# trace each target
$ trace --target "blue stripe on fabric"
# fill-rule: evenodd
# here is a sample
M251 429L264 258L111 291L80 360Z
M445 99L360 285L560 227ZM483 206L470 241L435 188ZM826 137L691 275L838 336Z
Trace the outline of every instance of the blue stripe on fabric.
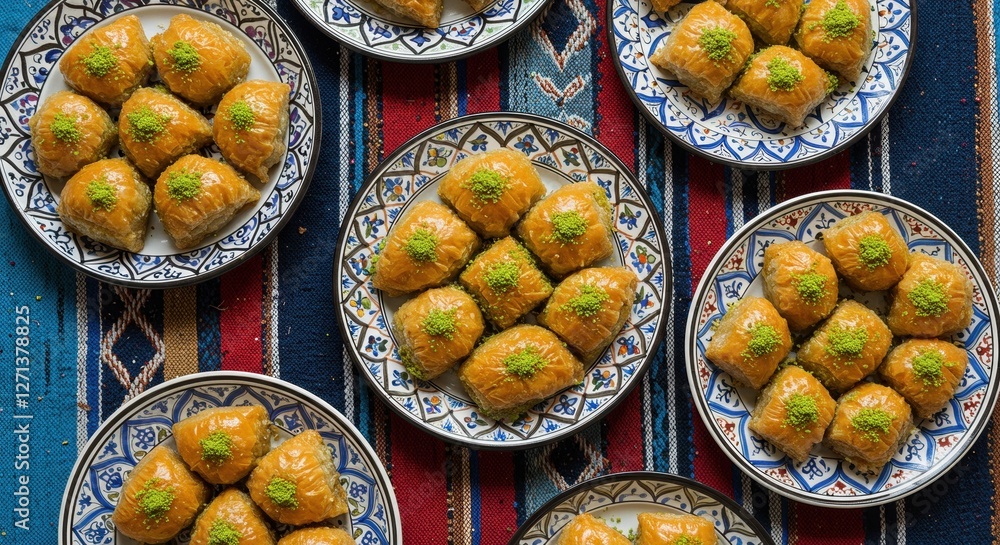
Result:
M467 61L463 60L456 63L456 75L457 83L456 87L457 105L457 116L465 116L467 112L468 97L467 86Z
M471 528L473 532L473 538L472 545L479 545L481 542L482 534L479 530L482 524L481 509L482 505L480 481L479 477L480 473L478 454L476 451L469 451L469 456L470 490Z
M221 369L221 334L220 313L221 296L219 279L214 279L198 285L196 294L199 371L216 371Z
M86 314L87 324L86 354L87 398L88 411L87 430L88 437L96 432L104 416L101 412L100 396L102 371L100 357L101 322L100 315L100 297L101 285L97 280L87 277L85 281L87 310Z
M365 70L366 59L352 54L350 68L352 81L361 83L355 85L355 89L350 99L351 105L351 129L352 133L351 143L352 169L351 185L353 197L364 183L367 141L365 137L365 105L367 96L366 91L369 76ZM370 416L373 411L373 403L379 401L372 399L370 391L356 366L351 367L358 395L354 397L355 422L366 438L374 444L375 434ZM387 420L385 432L388 437L389 431ZM346 50L342 50L342 54L347 54ZM381 142L381 133L378 138Z
M672 146L673 170L673 231L671 241L674 286L673 290L674 318L674 331L667 334L673 334L675 340L673 357L674 373L676 380L677 410L675 414L677 435L673 440L677 442L679 474L694 477L694 428L693 419L698 417L694 413L690 388L687 378L684 338L685 338L687 316L691 303L692 284L688 218L689 210L689 176L688 159L686 153L677 146L667 143ZM669 467L664 462L656 468L664 471Z
M858 141L849 151L850 169L850 183L852 189L861 189L872 190L873 188L869 182L869 172L868 167L869 153L869 149L871 134Z

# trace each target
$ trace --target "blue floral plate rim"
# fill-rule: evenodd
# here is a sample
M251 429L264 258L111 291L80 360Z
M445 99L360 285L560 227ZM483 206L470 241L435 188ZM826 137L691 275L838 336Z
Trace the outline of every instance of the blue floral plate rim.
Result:
M673 485L689 493L694 493L705 497L714 502L713 507L720 508L716 522L720 519L729 524L739 523L743 527L743 531L752 533L753 537L760 540L759 545L774 545L774 541L760 522L748 511L731 498L707 485L690 478L669 473L644 470L612 473L581 482L557 494L541 506L521 524L509 541L507 545L521 545L526 542L532 545L547 545L562 526L555 528L550 526L563 522L551 515L561 508L571 507L574 513L581 514L590 510L581 510L582 505L566 505L599 488L633 482L648 485ZM549 524L544 529L547 537L527 536L536 526ZM745 534L734 538L736 544L744 543ZM611 498L614 504L621 502L621 498L617 496ZM658 498L649 498L648 502L656 502Z
M118 434L123 426L146 409L165 402L173 396L183 396L197 389L232 388L232 395L241 388L246 389L246 394L259 399L267 391L279 393L289 401L314 411L356 451L383 499L387 517L385 517L387 545L402 543L402 526L398 502L388 474L375 452L359 430L340 412L318 396L301 387L267 375L237 371L209 371L182 376L162 383L145 391L126 402L100 424L80 452L69 475L61 504L58 523L58 540L61 545L74 544L75 503L77 492L81 490L92 464L99 455L98 451Z
M15 64L21 61L28 67L38 66L39 61L27 57L42 55L38 43L64 51L80 36L72 37L68 43L60 37L54 45L46 35L36 39L29 51L24 48L41 25L79 14L84 31L108 19L148 8L174 9L223 20L221 24L239 26L246 20L260 34L259 24L265 28L258 39L267 42L271 52L254 42L282 79L295 83L291 104L293 119L298 113L303 126L299 141L292 141L292 123L289 127L289 148L275 180L268 183L252 216L242 225L232 222L223 231L231 234L189 250L177 250L173 253L133 253L109 248L80 235L65 230L54 210L54 201L46 179L34 170L31 154L16 147L19 143L30 149L30 134L25 135L27 121L18 122L8 107L0 119L14 125L7 140L0 140L5 155L0 170L17 173L30 187L22 192L42 200L40 205L24 206L28 197L16 195L8 180L0 182L6 200L25 229L47 252L77 271L104 282L132 288L173 288L197 284L216 277L240 265L268 246L291 220L307 191L318 164L322 133L322 109L318 83L311 62L299 38L279 14L263 0L148 0L135 4L107 3L103 0L49 0L32 18L13 42L0 71L6 86L2 91L5 106L16 100L30 99L32 112L51 73L47 68L58 63L58 56L46 60L44 75L36 84L12 89L7 81ZM13 151L26 156L22 159L12 157ZM252 42L252 37L239 36Z
M363 378L381 400L406 421L443 440L478 450L513 451L544 445L577 432L600 421L634 389L651 363L666 331L672 291L671 258L659 214L642 186L621 160L595 138L560 121L520 112L487 112L454 118L430 127L398 147L372 171L346 210L332 262L333 290L338 324L345 348ZM620 250L649 250L639 257L647 262L627 261L622 265L635 269L648 294L634 303L632 315L614 341L619 344L627 334L633 333L622 346L611 345L593 365L583 385L574 386L537 405L516 422L496 421L479 414L474 404L453 394L446 383L417 381L406 377L396 355L395 341L385 315L383 295L372 287L365 270L367 254L384 235L359 235L359 217L385 215L376 228L387 230L410 198L418 199L448 163L492 145L487 142L484 132L499 134L512 143L516 135L529 135L513 146L534 158L535 167L559 173L568 179L567 170L599 179L601 172L611 176L604 190L617 192L611 200L627 212L630 206L646 216L635 225L620 217L615 231ZM403 204L387 200L378 190L380 181L403 172L413 176L414 182L403 189ZM447 148L448 158L435 157L439 164L421 170L414 152L439 145ZM537 161L571 146L578 156L562 158L581 166L569 167ZM364 352L364 339L383 338L377 351ZM358 322L352 313L369 311L375 317L367 324ZM542 142L543 134L553 138L553 143ZM466 424L474 433L462 428L462 418Z
M883 505L915 493L930 485L954 467L972 448L989 423L1000 396L1000 382L995 357L991 355L985 385L980 378L970 387L960 387L959 396L963 393L978 402L965 430L954 431L948 426L935 433L957 434L955 450L945 451L942 458L929 460L929 467L903 467L894 483L885 474L891 469L898 469L895 457L879 475L866 477L863 483L839 467L834 474L818 484L827 490L807 490L796 463L790 470L786 460L751 462L722 430L716 418L729 417L725 410L714 410L699 382L699 371L710 377L708 389L712 388L718 377L721 382L726 375L712 366L701 369L703 356L699 347L703 319L721 269L738 260L757 268L756 259L742 252L743 245L752 244L755 235L768 236L774 233L764 228L779 219L812 208L803 218L808 219L819 208L835 203L880 209L912 219L917 227L930 230L929 238L951 247L951 252L971 274L977 295L973 303L985 309L986 324L976 317L968 330L973 329L969 342L997 333L1000 311L995 290L979 258L947 224L925 209L895 196L864 190L843 189L816 192L792 198L765 211L734 233L718 251L707 267L692 298L685 331L685 361L689 385L697 411L714 441L734 464L759 484L787 498L815 506L845 509ZM749 283L759 274L759 270L742 270L752 266L739 264L736 272ZM916 436L933 434L918 427L910 441ZM829 493L834 487L829 485L843 485L838 493ZM786 472L784 479L768 471ZM749 430L739 428L735 433L750 434ZM971 360L969 368L984 366ZM723 305L723 300L714 300L713 306ZM806 467L816 459L815 451Z
M863 127L848 138L838 142L826 149L801 160L790 161L777 159L764 162L757 162L713 155L710 150L700 148L680 133L692 133L694 124L689 124L686 130L676 132L665 125L664 121L651 111L630 82L618 48L623 39L616 34L615 10L624 6L637 13L639 3L649 3L650 0L608 0L607 5L606 38L612 50L613 64L626 92L641 115L654 127L687 152L700 156L714 163L743 170L758 170L775 171L806 166L822 161L847 149L862 139L885 118L899 97L909 75L916 52L918 24L916 0L908 0L907 5L907 18L910 28L907 52L898 80L892 88L887 103L872 117L865 120ZM869 0L877 5L883 2L892 0ZM872 30L877 34L881 29L876 27ZM683 0L689 4L692 0Z

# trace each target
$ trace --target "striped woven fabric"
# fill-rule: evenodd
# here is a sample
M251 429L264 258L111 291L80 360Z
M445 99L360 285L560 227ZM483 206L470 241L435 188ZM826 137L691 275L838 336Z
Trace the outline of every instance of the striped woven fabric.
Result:
M325 398L357 424L389 469L399 499L407 543L504 544L521 521L560 490L603 473L645 469L688 475L730 495L754 513L778 543L818 544L901 543L987 543L1000 533L1000 470L1000 426L993 426L959 465L937 483L907 500L869 510L827 510L795 504L765 490L737 471L717 448L695 414L685 376L681 342L691 294L717 248L736 229L763 210L794 195L824 189L854 187L892 193L928 209L954 228L980 256L994 279L1000 262L1000 189L996 172L1000 143L998 124L996 26L1000 8L989 0L921 2L916 60L901 97L886 119L851 150L813 166L780 173L747 173L716 166L674 147L639 116L621 87L605 38L605 0L553 0L548 12L507 44L461 62L428 66L382 63L348 52L313 29L286 0L278 8L305 43L316 71L325 109L322 159L305 201L277 241L237 270L199 286L161 292L117 288L80 276L37 248L7 206L0 207L3 322L0 331L0 445L0 542L54 544L60 496L77 451L100 423L124 401L166 379L199 371L225 369L269 373L305 387ZM491 110L527 111L562 120L593 134L632 167L659 207L672 248L675 280L670 330L640 388L598 426L551 446L514 454L470 451L435 440L396 417L363 385L342 348L334 317L330 278L337 227L355 191L378 161L419 131L447 118ZM30 476L30 523L16 526L19 487L11 477L21 454L11 435L17 373L14 358L15 311L27 308L32 319L31 340L37 359L29 369L33 420L28 467L16 471ZM5 51L42 1L6 2L0 18L0 41Z

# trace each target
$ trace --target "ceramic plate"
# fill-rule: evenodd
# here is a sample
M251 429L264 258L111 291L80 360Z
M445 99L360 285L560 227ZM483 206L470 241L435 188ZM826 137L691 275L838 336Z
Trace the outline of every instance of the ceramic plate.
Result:
M72 471L64 495L59 522L59 543L63 545L101 544L106 545L134 545L134 541L117 533L109 523L125 478L146 452L160 444L173 445L171 425L206 408L258 404L267 410L278 431L274 445L309 428L318 431L332 450L335 464L341 475L351 509L350 513L337 519L336 524L351 533L359 543L394 545L402 542L398 505L387 474L374 452L359 431L339 412L316 396L294 385L263 375L227 371L201 373L172 380L150 389L125 403L101 425L83 449ZM183 545L188 543L186 530L170 544Z
M861 507L886 503L916 492L947 471L963 457L987 425L997 399L998 387L992 343L997 337L997 300L978 259L954 232L931 214L898 198L864 191L830 191L812 194L787 201L758 216L727 241L706 270L694 297L688 320L686 344L688 376L698 411L716 442L736 465L764 486L797 501L829 507ZM954 399L934 417L920 422L916 431L878 475L864 476L833 452L821 446L814 449L808 462L795 463L747 428L756 397L754 390L734 385L731 377L705 360L704 351L712 336L713 324L722 317L728 305L747 295L763 296L760 275L765 247L774 242L798 239L825 253L817 235L843 218L867 210L879 210L902 235L912 252L921 252L959 264L975 285L974 313L971 325L953 339L967 349L970 362ZM841 296L859 300L883 315L886 309L885 292L854 292L841 283Z
M242 263L268 244L290 218L304 194L317 162L320 133L320 108L318 90L312 69L299 42L275 12L257 0L152 0L140 2L110 2L106 0L57 0L48 4L24 29L9 52L3 70L0 122L4 136L0 141L0 171L4 193L27 229L45 248L76 269L104 281L127 286L165 288L199 282L218 275ZM288 152L283 161L273 168L267 185L255 184L263 195L258 203L242 211L215 236L207 239L197 249L178 251L153 212L141 254L112 249L66 229L55 211L63 181L41 176L35 167L27 121L40 103L56 92L67 89L57 65L62 52L88 30L130 13L139 17L149 38L165 29L172 15L184 13L219 24L243 40L252 58L249 78L285 82L291 86ZM221 157L212 145L212 155ZM122 155L116 148L111 155Z
M519 449L542 444L575 432L603 416L636 385L650 362L663 332L669 307L670 279L669 254L658 216L648 197L628 169L602 145L576 129L549 119L518 113L487 113L450 120L428 130L403 145L376 169L357 195L343 222L334 263L334 293L345 347L375 391L405 419L445 440L483 449ZM454 163L470 155L506 146L529 156L549 190L570 183L589 180L604 187L614 205L615 233L618 251L602 264L630 267L639 277L638 294L629 319L610 347L588 371L584 383L553 396L513 422L497 421L480 414L452 371L427 383L411 377L400 362L392 329L392 317L406 297L391 298L372 288L367 271L372 252L395 222L416 201L436 199L439 179Z
M773 545L773 542L759 522L745 510L723 494L693 480L670 474L651 472L627 472L608 475L583 482L559 494L535 512L518 530L508 545L543 545L556 543L559 533L577 514L588 513L603 520L626 535L637 528L636 514L654 512L698 515L714 522L719 545Z
M540 14L548 0L497 0L478 13L462 0L444 0L444 9L440 27L432 29L424 28L411 21L394 15L370 0L292 0L301 12L320 30L343 45L364 55L385 60L408 63L433 63L457 60L496 46L505 41Z
M887 113L906 77L913 55L916 26L916 7L911 0L872 0L872 28L877 29L872 42L872 50L859 82L845 82L808 117L803 127L791 128L764 115L759 116L740 102L725 97L717 104L693 94L670 73L648 62L649 56L666 41L675 26L695 3L685 1L669 11L664 18L653 11L650 0L610 0L608 4L608 31L616 66L626 88L639 110L659 129L683 147L712 161L739 168L773 170L805 165L839 152L863 136Z

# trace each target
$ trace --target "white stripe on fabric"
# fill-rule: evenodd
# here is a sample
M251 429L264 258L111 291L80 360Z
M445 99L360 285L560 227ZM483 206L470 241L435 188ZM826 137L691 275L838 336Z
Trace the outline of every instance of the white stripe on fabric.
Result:
M891 172L890 151L889 116L888 114L881 122L881 141L882 149L880 158L882 174L882 190L884 193L891 194L891 180L890 176Z
M782 516L783 506L781 497L772 491L768 491L769 505L769 513L771 524L771 536L773 541L779 545L784 545L785 541L782 520Z
M770 174L762 171L763 172L758 173L757 181L758 201L758 216L771 207Z
M905 500L900 499L896 501L897 529L897 545L905 545L906 541L906 507Z
M991 140L990 145L992 157L993 173L994 179L1000 164L1000 112L998 112L998 87L996 67L996 24L994 17L987 17L988 30L987 35L988 49L992 58L985 69L989 70L989 92L985 99L989 105L989 115L991 130ZM993 210L994 220L993 218L994 231L1000 224L1000 208L994 203L989 203L989 208ZM994 270L996 275L995 282L1000 278L1000 252L994 249ZM984 182L993 184L994 202L997 198L996 192L1000 189L993 178ZM984 235L992 239L996 236L995 232Z
M866 137L867 164L868 174L869 190L874 191L873 170L873 162L872 157L873 153L872 136L870 132Z
M744 223L743 188L745 182L745 178L742 171L735 169L731 169L731 201L733 224L733 231L739 230Z
M667 400L668 472L675 474L679 473L679 463L677 422L676 415L678 411L676 389L676 370L674 358L674 337L675 311L672 298L663 302L669 306L663 344L665 357L663 363L667 372L667 383L666 388ZM674 195L673 182L673 168L672 147L671 142L664 140L664 150L663 225L665 236L668 241L672 239L673 225L673 220L672 216ZM671 249L677 252L677 247Z
M880 528L880 532L879 545L886 545L887 541L886 536L886 519L885 508L884 504L879 506Z
M643 418L643 427L646 431L643 435L643 467L647 470L655 470L652 438L653 434L652 417L650 375L648 371L643 377L641 384L642 392L641 402ZM647 136L645 119L640 117L637 129L639 135L637 149L637 174L641 185L648 190L649 184L647 169Z
M351 191L350 178L351 146L340 146L339 165L340 169L339 176L338 224L342 224L343 219L349 206ZM345 400L344 405L345 416L353 422L355 418L354 399L354 371L351 358L345 345L342 352L342 365ZM340 51L339 96L341 105L350 105L350 86L349 88L351 61L352 55L348 54L342 47ZM339 111L339 133L342 140L351 132L351 109L343 106ZM339 279L334 280L339 283Z
M78 402L77 417L77 450L82 450L88 440L87 427L89 416L89 411L85 410L87 399L87 344L88 334L87 315L86 278L83 273L76 273L76 299L77 339L77 398Z
M746 473L745 475L741 470L740 475L741 486L742 504L743 506L749 513L754 514L755 508L753 499L752 482Z
M264 302L270 306L270 313L269 336L270 340L269 353L269 357L271 364L271 375L275 378L280 378L279 323L279 269L278 265L279 259L278 243L272 243L269 248L269 258L270 264L268 296L270 300Z

